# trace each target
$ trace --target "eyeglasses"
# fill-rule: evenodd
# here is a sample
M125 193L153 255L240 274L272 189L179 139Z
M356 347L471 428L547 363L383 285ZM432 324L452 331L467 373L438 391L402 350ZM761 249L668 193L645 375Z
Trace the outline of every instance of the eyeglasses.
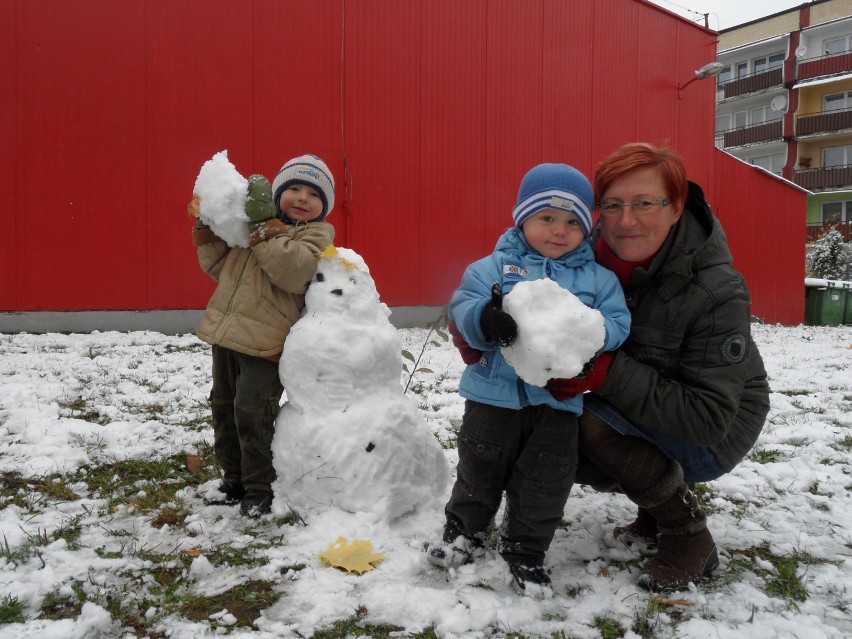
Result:
M663 207L671 203L670 199L666 198L652 200L640 200L627 203L611 202L598 204L598 208L603 214L610 215L617 215L621 213L624 208L631 208L634 213L640 215L647 213L656 207Z

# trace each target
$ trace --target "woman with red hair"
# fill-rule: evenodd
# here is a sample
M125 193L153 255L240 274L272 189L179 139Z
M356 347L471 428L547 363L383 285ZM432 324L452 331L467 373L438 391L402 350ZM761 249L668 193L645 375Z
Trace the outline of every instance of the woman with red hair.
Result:
M578 384L572 390L589 390L579 425L580 468L576 482L624 493L639 507L636 521L613 530L615 536L626 540L644 538L658 543L657 553L645 566L638 582L651 590L680 590L718 566L716 545L706 525L706 517L689 485L712 480L732 470L749 452L762 429L769 407L769 389L762 360L750 334L750 295L742 274L735 270L725 234L698 185L687 180L683 159L674 150L633 142L620 148L603 161L595 175L595 198L600 217L592 235L598 263L617 273L633 318L627 342L611 357L600 359L583 387Z

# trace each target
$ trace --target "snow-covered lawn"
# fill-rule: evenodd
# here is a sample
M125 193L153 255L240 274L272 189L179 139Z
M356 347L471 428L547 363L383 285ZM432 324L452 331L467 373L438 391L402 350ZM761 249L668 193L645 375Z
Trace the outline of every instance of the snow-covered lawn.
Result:
M547 560L556 593L552 599L536 602L513 594L505 564L494 554L448 575L427 563L422 548L441 534L443 494L434 505L390 526L374 515L329 511L306 519L295 516L248 521L234 508L204 505L217 484L207 397L210 389L210 348L191 335L169 336L150 332L0 336L0 637L51 639L69 637L412 637L585 637L836 638L852 636L852 483L849 460L852 449L852 328L754 326L773 388L770 418L753 454L730 475L699 487L721 555L721 567L695 590L651 597L634 584L649 548L625 546L611 537L612 525L633 517L627 499L575 486ZM451 345L425 330L399 330L403 346L419 362L411 380L405 371L401 381L455 466L454 438L464 406L456 391L463 364ZM326 566L318 556L339 538L370 541L385 557L376 570L357 576Z

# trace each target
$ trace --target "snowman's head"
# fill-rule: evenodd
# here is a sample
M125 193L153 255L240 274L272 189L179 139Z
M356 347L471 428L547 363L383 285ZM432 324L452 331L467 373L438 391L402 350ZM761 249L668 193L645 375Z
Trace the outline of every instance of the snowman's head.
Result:
M380 302L375 285L365 261L356 252L349 249L330 246L321 255L315 275L308 289L305 300L307 313L320 313L347 314L347 319L354 320L373 317L377 310L388 308Z

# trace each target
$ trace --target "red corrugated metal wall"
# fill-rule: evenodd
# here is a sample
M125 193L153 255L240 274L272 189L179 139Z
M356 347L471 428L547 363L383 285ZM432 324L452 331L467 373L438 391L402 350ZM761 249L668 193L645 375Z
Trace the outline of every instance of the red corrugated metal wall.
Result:
M691 78L694 69L715 58L715 35L641 0L598 0L592 4L563 0L325 0L184 0L180 2L79 0L59 5L51 0L0 0L0 136L0 227L7 249L0 253L0 311L201 308L213 287L197 268L184 210L201 163L223 148L244 176L259 171L271 177L288 157L310 151L325 157L337 179L338 205L330 219L338 230L337 244L357 250L367 260L383 298L390 305L445 304L467 263L490 251L499 233L508 225L518 183L526 169L541 161L566 161L592 175L598 160L622 143L639 139L674 145L686 156L691 174L722 205L726 191L737 193L737 207L774 216L761 193L741 188L754 179L750 168L721 163L713 146L713 82L694 82L678 97L677 84ZM804 315L801 282L804 245L791 218L770 253L787 252L799 268L790 284L769 274L765 242L753 242L748 257L736 256L755 292L756 312L773 322L798 323ZM754 232L753 224L733 215L724 222L737 254L741 235ZM760 184L789 198L791 186Z

